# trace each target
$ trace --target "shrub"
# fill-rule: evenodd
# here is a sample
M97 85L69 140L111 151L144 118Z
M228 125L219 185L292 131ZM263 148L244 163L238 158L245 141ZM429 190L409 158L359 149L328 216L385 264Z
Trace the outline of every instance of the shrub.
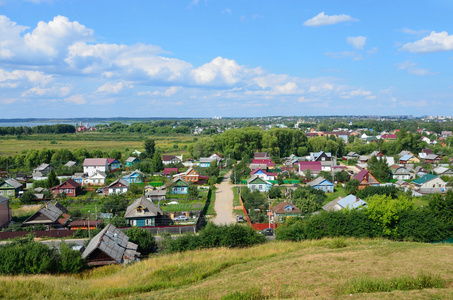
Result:
M129 237L129 241L130 241L138 245L138 250L141 254L146 255L154 251L157 245L154 237L149 230L148 230L134 226L126 231L126 235Z

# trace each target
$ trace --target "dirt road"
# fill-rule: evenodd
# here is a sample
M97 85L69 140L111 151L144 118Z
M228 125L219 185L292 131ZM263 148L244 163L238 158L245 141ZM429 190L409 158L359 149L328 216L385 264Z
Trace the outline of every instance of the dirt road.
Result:
M231 170L224 177L221 183L217 187L216 194L216 198L214 208L216 212L216 217L212 221L217 225L228 224L236 222L235 218L233 214L233 199L234 197L232 189L233 185L230 184Z

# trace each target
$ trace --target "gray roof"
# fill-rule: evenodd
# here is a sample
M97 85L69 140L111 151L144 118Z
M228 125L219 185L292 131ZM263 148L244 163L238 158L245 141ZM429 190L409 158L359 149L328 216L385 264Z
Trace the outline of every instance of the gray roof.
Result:
M130 184L122 179L118 179L116 180L109 185L108 187L112 187L114 185L119 182L120 183L128 187L130 186Z
M43 206L34 214L27 219L23 224L34 223L34 216L40 213L47 217L52 223L56 222L59 218L64 212L61 208L61 206L58 202L54 205L49 201Z
M40 165L35 169L33 170L37 171L42 171L49 167L50 165L46 163L44 163Z
M206 163L211 162L216 160L216 158L202 157L200 157L199 162L202 163Z
M70 167L71 167L77 164L77 162L73 161L69 161L63 166Z
M366 206L367 203L361 199L353 195L349 195L343 198L339 197L326 204L322 207L325 211L338 211L344 208L348 208L350 209L355 208L359 208L363 206Z
M444 167L440 166L433 169L433 170L436 174L441 175L445 173L450 174L453 172L448 168L446 168Z
M92 239L83 253L81 258L86 259L94 250L99 249L118 263L127 263L135 260L139 253L136 251L138 247L136 244L129 242L129 237L124 233L111 224L109 224Z
M136 160L138 158L136 157L130 157L125 161L128 162L132 162Z
M0 197L0 204L2 204L9 201L9 198L8 198L1 196Z
M145 194L150 197L155 196L166 196L166 191L165 189L161 190L156 189L154 190L150 190Z
M125 214L125 218L150 217L155 217L153 216L163 215L163 211L149 199L144 196L142 196L134 201L130 206L128 206ZM143 212L137 212L137 208L138 206L142 206L143 208Z
M427 159L429 160L433 160L438 158L439 156L440 155L432 154L427 154L427 157L426 155L425 160Z
M85 158L83 165L84 166L104 166L108 164L108 162L106 158Z
M320 177L316 178L316 179L312 181L307 183L308 186L312 186L312 187L317 185L326 180L326 179L322 177Z
M4 181L6 182L12 186L16 189L17 188L19 188L23 185L15 179L13 178L11 178Z

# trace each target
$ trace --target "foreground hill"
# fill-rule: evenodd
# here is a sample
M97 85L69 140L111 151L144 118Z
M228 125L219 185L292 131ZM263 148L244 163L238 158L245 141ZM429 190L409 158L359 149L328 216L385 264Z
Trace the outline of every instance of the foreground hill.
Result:
M156 256L126 267L118 266L108 266L88 271L76 276L20 276L16 277L0 276L0 299L110 299L114 298L153 299L305 299L309 298L386 299L453 299L453 293L453 245L398 242L383 240L327 239L318 241L309 241L297 243L285 242L275 242L244 249L205 249L176 254ZM444 286L444 288L430 288L405 291L399 290L388 292L373 292L377 287L394 286L398 281L398 289L409 289L413 286ZM355 293L360 290L366 293Z

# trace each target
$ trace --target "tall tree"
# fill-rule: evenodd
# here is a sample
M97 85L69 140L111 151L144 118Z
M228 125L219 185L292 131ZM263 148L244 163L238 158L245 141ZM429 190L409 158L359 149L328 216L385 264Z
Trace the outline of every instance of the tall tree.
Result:
M149 139L149 138L144 141L144 145L146 156L147 157L152 158L154 156L155 150L155 141L153 139Z
M156 152L153 157L151 161L151 168L154 172L158 172L163 170L164 168L164 166L160 155Z
M54 187L60 183L59 179L58 179L55 171L54 170L50 170L52 171L48 174L47 180L48 188Z

